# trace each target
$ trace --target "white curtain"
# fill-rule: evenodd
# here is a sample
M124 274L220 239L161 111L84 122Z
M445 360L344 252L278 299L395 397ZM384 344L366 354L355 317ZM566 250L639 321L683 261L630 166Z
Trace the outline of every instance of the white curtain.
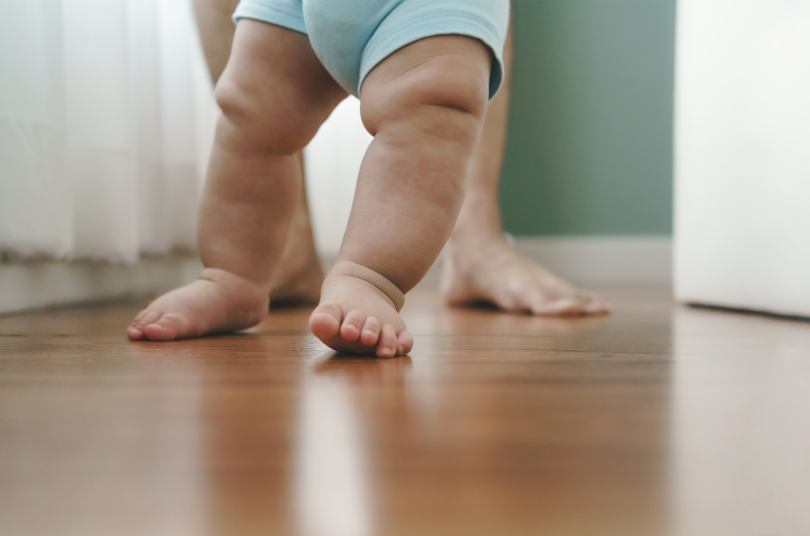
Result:
M0 0L0 241L0 250L30 257L87 258L132 262L144 254L163 254L178 248L193 248L196 207L213 132L216 109L194 26L189 0Z

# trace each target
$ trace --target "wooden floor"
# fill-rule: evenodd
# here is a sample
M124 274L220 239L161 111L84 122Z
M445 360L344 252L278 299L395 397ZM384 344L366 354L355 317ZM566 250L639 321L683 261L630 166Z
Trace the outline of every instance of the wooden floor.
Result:
M4 535L304 535L323 536L420 535L810 535L810 323L672 305L667 289L638 287L605 291L616 312L602 319L558 320L443 308L433 292L414 295L403 313L417 343L411 357L390 360L352 359L335 356L306 333L307 310L277 312L251 333L164 344L128 343L123 334L139 303L0 318L0 533Z

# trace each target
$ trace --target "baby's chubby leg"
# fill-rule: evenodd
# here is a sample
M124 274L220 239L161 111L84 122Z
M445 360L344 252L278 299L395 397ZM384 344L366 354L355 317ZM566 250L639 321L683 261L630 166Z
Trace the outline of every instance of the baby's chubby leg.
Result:
M462 204L473 151L478 141L487 106L492 58L489 49L477 39L453 35L432 37L418 41L396 52L374 69L365 80L361 93L361 112L365 126L375 138L368 150L361 168L352 211L337 263L324 282L320 305L311 315L310 326L314 334L332 348L387 357L407 354L414 343L398 312L404 301L403 295L419 282L436 259L452 230Z
M128 330L129 339L164 341L199 336L209 333L243 329L259 323L267 313L272 274L280 259L298 197L301 193L301 169L294 155L307 144L334 108L346 95L323 68L313 52L306 36L277 26L245 19L239 23L228 65L216 88L217 101L223 112L219 120L200 212L198 235L199 250L205 269L197 281L158 298L139 314Z

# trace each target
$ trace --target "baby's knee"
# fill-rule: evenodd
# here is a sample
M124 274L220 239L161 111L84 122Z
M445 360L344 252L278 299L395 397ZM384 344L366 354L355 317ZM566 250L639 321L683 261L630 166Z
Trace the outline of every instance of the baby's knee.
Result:
M428 123L435 121L445 126L438 131L431 127L432 132L441 134L441 130L450 136L477 137L486 112L489 94L490 63L479 58L455 54L444 54L430 59L392 79L369 76L364 84L361 95L361 111L364 124L371 134L375 135L387 123L422 116Z
M304 96L286 89L273 91L258 86L259 81L241 80L228 74L227 69L215 87L216 101L222 112L218 137L222 141L233 144L246 151L260 151L266 154L293 154L302 150L317 132L318 125L308 117L308 105L304 100Z

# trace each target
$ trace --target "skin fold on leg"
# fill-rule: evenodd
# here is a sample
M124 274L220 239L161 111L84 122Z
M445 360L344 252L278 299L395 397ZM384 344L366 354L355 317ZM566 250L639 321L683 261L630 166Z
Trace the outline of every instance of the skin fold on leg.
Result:
M320 261L316 252L304 187L303 172L303 153L299 152L297 157L302 169L300 185L302 192L299 196L290 228L290 234L271 282L270 298L272 307L287 304L291 305L317 303L324 275ZM194 0L194 11L205 56L213 82L216 84L225 69L230 53L236 27L231 18L240 0Z
M362 163L351 214L336 266L326 277L319 306L312 314L310 326L314 334L331 348L386 357L407 354L414 343L398 313L402 296L420 281L437 257L451 233L463 201L474 150L478 143L488 100L491 57L488 48L478 40L460 36L437 36L418 41L394 53L370 73L361 90L361 114L365 126L374 137Z
M158 298L139 314L128 330L129 339L162 341L194 337L210 333L244 329L261 321L267 313L272 275L281 258L302 189L301 164L296 155L311 139L334 108L346 95L324 69L313 52L306 36L280 27L251 20L243 20L237 28L231 56L216 89L217 101L223 112L219 119L200 211L198 237L200 256L206 268L197 281Z

